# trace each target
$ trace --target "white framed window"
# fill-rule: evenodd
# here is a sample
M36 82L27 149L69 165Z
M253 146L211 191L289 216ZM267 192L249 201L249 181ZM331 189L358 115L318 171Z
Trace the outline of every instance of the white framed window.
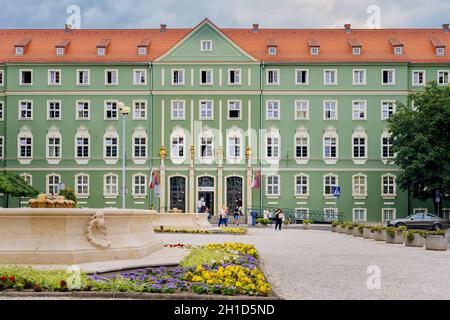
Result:
M184 69L173 69L171 70L172 76L172 85L183 85L185 84Z
M436 54L437 56L441 56L445 55L445 47L439 47L437 48L436 49Z
M392 139L390 134L387 132L383 132L382 136L381 137L381 158L384 159L390 159L394 158L394 152L392 151L393 145Z
M395 46L394 49L394 54L398 55L402 55L403 53L403 47L401 46Z
M61 70L48 70L48 85L51 86L60 86L61 84Z
M57 100L51 100L47 101L47 120L61 120L62 115L61 112L61 101Z
M62 158L62 154L61 150L62 146L62 137L59 131L50 131L50 129L47 135L47 147L46 158L52 160L58 160Z
M144 159L144 161L147 157L147 136L144 130L140 130L136 129L132 137L133 145L133 159Z
M88 69L85 69L81 70L76 70L77 76L76 82L77 86L89 86L90 84L90 70Z
M105 85L108 86L117 86L119 83L119 71L116 69L112 70L105 70Z
M333 174L328 174L323 177L323 188L324 196L327 197L333 197L333 188L338 186L338 176Z
M241 118L241 100L229 100L228 103L228 120L240 120Z
M106 48L104 47L97 47L97 55L100 56L105 56L106 54Z
M353 85L366 85L366 69L354 69L353 72Z
M184 120L185 118L185 101L183 100L172 100L171 103L171 120Z
M200 72L200 84L203 85L213 85L213 70L211 69L201 69Z
M280 101L278 100L268 100L266 103L266 120L280 120Z
M143 100L135 100L137 101L133 101L133 120L146 120L147 118L147 101Z
M387 222L396 219L396 209L394 208L382 208L382 221L385 222Z
M89 159L90 157L90 137L84 134L77 134L75 137L75 158L80 159Z
M327 221L339 220L338 219L338 209L336 208L324 208L323 210L325 217L324 215L324 220Z
M383 69L382 72L382 85L395 85L395 69Z
M352 101L352 120L367 120L367 101L365 100L356 100Z
M76 101L76 120L89 120L90 118L90 101Z
M446 70L442 71L438 71L437 76L438 85L448 85L449 83L449 77L450 71Z
M306 132L304 133L297 133L295 137L295 158L298 159L309 159L309 136Z
M103 191L104 197L117 197L118 195L118 176L115 174L109 173L111 174L108 174L104 175L103 182Z
M241 85L241 69L229 69L228 72L229 77L228 78L228 84L231 85Z
M171 136L171 156L172 160L176 160L180 159L184 160L186 155L185 154L185 134L183 130L179 129L173 132Z
M306 197L304 196L309 196L309 176L304 174L299 174L294 177L295 181L295 196Z
M367 159L367 136L358 133L354 133L352 137L352 150L353 150L352 154L352 158L355 159Z
M27 160L31 160L33 157L33 136L30 130L25 128L22 128L19 133L18 136L18 140L17 157L19 160L26 160L26 162L28 162Z
M323 120L337 120L338 118L338 102L335 100L325 100L323 103Z
M30 174L25 173L18 175L23 178L31 187L32 185L32 175Z
M147 55L148 49L148 48L143 46L139 46L138 49L138 55L144 56L142 55Z
M367 221L367 209L365 208L353 208L353 221L357 222L359 221L363 222Z
M357 174L352 177L352 196L357 198L360 197L367 197L367 176L362 174Z
M15 54L18 56L22 56L24 53L24 47L18 46L16 47L15 48Z
M212 40L201 40L201 46L200 50L203 52L211 52L213 49L213 45Z
M310 47L310 54L313 55L318 55L319 53L319 47Z
M272 175L272 174L266 176L266 196L271 197L276 197L280 196L280 176L278 175Z
M386 120L392 116L395 112L396 110L396 106L395 101L382 101L381 104L381 120Z
M337 85L337 70L335 69L325 69L324 72L324 85Z
M5 147L4 142L4 136L0 136L0 159L4 159L4 151Z
M119 155L118 154L118 150L119 146L118 137L117 133L115 134L109 134L104 136L104 158L107 159L117 159Z
M276 55L277 51L277 48L275 47L268 47L268 54L271 55Z
M355 55L360 55L361 53L361 47L352 47L352 54Z
M266 140L266 158L270 160L276 160L280 159L280 145L281 139L280 135L279 130L275 129L269 129L267 133Z
M147 70L145 69L137 69L133 71L134 75L133 76L133 85L138 86L146 85L147 83Z
M48 195L57 195L59 191L59 187L61 183L61 176L56 174L48 174L46 178L46 190Z
M145 197L147 194L147 176L143 174L137 174L132 176L132 186L133 194L132 192L133 197Z
M63 47L57 47L56 50L56 55L61 56L65 54L65 48Z
M21 69L20 71L19 69L20 77L20 83L19 81L20 86L29 86L33 85L33 70L29 69L23 70L25 69Z
M295 78L295 84L298 85L308 85L309 83L309 70L307 69L296 69L295 72L296 77Z
M76 175L75 176L75 188L77 197L82 198L87 198L89 195L89 175L85 174L78 174Z
M309 120L309 100L296 100L295 103L295 120Z
M203 160L209 160L213 159L214 155L214 137L211 131L209 130L202 130L202 132L200 132L199 141L200 148L199 149L199 158Z
M33 101L27 100L23 100L19 101L19 110L18 119L21 120L33 120Z
M426 80L426 74L424 70L413 70L412 73L412 85L415 86L425 86Z
M426 208L414 208L413 211L414 214L424 214L428 213L428 209Z
M295 208L295 216L297 220L305 220L309 219L309 208Z
M118 120L118 114L117 101L105 101L104 104L104 120Z
M381 177L382 184L382 197L395 197L396 195L396 176L390 174L386 174Z
M243 153L242 151L243 147L242 140L242 135L240 131L236 128L235 127L227 131L227 159L235 160L240 159L242 159Z
M280 84L279 73L280 75L280 70L278 69L267 69L266 74L266 84L269 85L278 85Z
M337 141L337 137L333 136L325 136L323 142L323 157L326 159L335 159L337 158L338 150Z
M213 101L211 100L201 100L200 103L200 120L213 120L214 114L213 105Z
M4 78L4 70L0 70L0 86L4 86L5 79Z
M2 101L0 101L0 121L4 121L5 110L4 109L4 102Z

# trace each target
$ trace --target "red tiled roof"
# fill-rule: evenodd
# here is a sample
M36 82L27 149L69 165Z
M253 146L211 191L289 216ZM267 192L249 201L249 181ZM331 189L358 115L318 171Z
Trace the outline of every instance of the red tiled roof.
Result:
M260 61L273 62L413 62L450 62L450 55L440 56L435 55L433 39L439 39L440 43L450 43L450 32L445 32L441 29L352 29L349 33L342 29L266 29L260 28L255 33L252 28L244 29L234 29L226 28L220 30L246 52ZM91 29L71 30L0 30L0 62L136 62L142 62L153 61L168 51L193 30L192 28L186 29L176 29L168 28L164 33L157 29L95 30ZM54 51L55 45L63 39L70 41L70 50L63 56L57 56ZM111 40L106 56L97 56L96 45L103 39ZM364 45L364 51L358 56L352 55L349 49L349 42L356 40ZM28 44L27 52L22 56L15 56L14 45L26 43L27 39L33 39ZM268 39L276 40L278 49L276 55L269 55L267 51ZM150 43L148 55L139 55L137 48L144 41ZM406 48L403 55L395 55L392 50L392 43L401 44ZM321 47L319 55L312 56L309 49L311 45Z

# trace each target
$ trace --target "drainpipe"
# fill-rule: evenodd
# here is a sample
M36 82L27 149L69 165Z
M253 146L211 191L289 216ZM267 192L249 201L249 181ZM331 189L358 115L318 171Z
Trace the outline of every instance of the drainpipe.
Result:
M149 155L150 155L149 160L150 158L150 173L153 169L153 151L152 153L154 132L153 110L154 104L153 106L154 101L153 96L153 85L154 81L153 76L152 63L150 60L148 67L151 76L150 81L150 102L149 113L151 124L151 139L148 139ZM153 189L149 189L150 195L150 200L149 209L151 209L150 205L153 205L154 209L156 208L154 204L153 193ZM148 185L151 184L149 180Z
M263 181L262 168L261 161L263 149L263 140L262 136L263 122L263 94L262 96L263 90L263 76L264 72L265 64L264 62L261 63L260 74L260 131L260 135L259 139L260 143L259 154L260 154L259 161L259 169L261 172L260 179L260 209L262 213L263 193Z

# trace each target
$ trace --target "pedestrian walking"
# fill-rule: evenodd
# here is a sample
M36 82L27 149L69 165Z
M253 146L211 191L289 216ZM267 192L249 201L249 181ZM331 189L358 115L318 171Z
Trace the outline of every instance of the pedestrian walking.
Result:
M233 211L234 215L234 221L235 225L239 226L240 210L240 208L237 201L236 200L236 204Z
M220 211L219 218L219 219L218 227L220 227L223 222L227 228L227 210L225 206L223 206Z
M252 225L253 227L256 225L257 213L257 212L254 208L251 213L252 221Z
M282 210L279 208L278 208L275 213L275 230L277 230L277 227L281 232L282 224L284 219L284 215Z

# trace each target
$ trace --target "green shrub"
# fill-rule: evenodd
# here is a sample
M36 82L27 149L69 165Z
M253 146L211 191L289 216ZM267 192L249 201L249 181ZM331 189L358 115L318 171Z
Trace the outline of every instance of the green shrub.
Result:
M406 230L408 231L404 231L403 234L406 240L410 242L414 241L416 235L422 237L424 236L425 231L421 230Z
M255 221L258 223L263 225L267 225L271 222L269 221L271 220L263 218L259 218Z
M303 219L302 224L309 224L313 223L313 220L304 220Z
M75 205L77 204L77 200L75 190L67 187L59 191L59 195L65 197L65 199L74 201Z
M338 226L341 225L341 222L339 221L333 221L331 225L333 229L334 228Z
M364 229L368 226L360 224L359 226L358 224L358 229L361 235L362 234L363 234Z
M424 236L425 239L428 235L445 236L446 236L446 232L443 230L435 230L437 231L432 231L424 232L423 236Z

